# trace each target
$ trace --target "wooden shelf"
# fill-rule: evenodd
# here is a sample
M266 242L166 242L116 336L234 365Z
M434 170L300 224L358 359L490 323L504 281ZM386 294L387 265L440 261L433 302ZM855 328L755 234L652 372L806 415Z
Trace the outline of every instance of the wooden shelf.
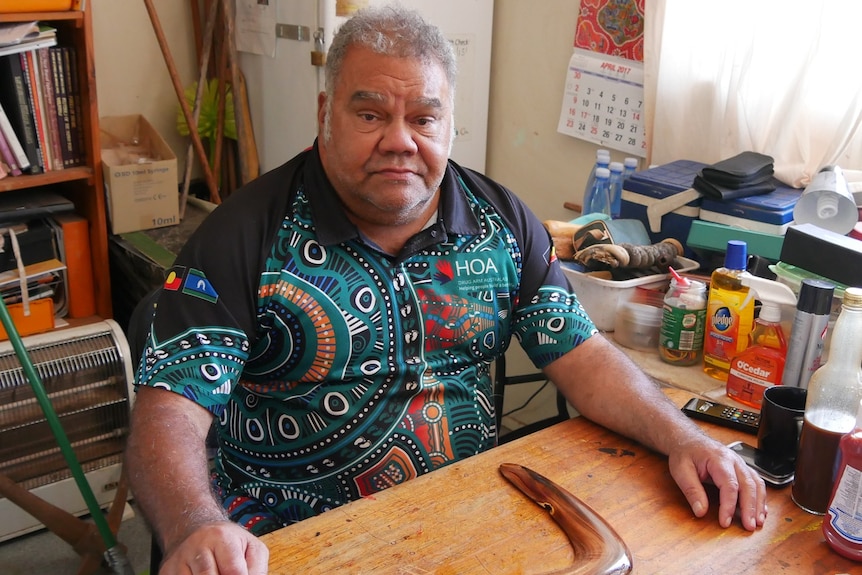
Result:
M76 53L81 106L85 161L83 166L52 171L34 175L8 176L0 181L0 193L35 188L48 188L70 199L75 205L76 212L88 219L90 230L90 244L92 257L97 315L103 318L113 318L108 253L108 237L101 157L100 136L94 62L91 12L87 10L71 10L47 12L0 12L0 22L15 22L38 21L56 27L59 44L73 46Z
M69 10L67 11L29 12L0 13L0 22L18 22L41 21L53 21L70 20L83 21L85 16L85 11Z

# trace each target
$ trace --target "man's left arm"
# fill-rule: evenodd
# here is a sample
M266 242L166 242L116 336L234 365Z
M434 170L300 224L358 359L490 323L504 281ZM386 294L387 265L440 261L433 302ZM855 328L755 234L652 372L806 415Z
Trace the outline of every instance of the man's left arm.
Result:
M630 359L598 333L544 368L544 372L553 381L579 413L593 421L637 441L669 457L670 472L687 499L695 515L701 517L707 512L708 498L702 483L713 483L719 490L719 522L724 528L729 526L738 507L743 527L751 531L763 524L766 516L766 488L761 478L734 453L719 442L708 437L695 423L688 419Z

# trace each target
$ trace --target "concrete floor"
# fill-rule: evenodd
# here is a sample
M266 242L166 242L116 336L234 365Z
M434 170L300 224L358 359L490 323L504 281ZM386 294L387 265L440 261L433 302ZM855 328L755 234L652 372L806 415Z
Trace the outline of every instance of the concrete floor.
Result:
M80 558L70 545L48 530L42 530L0 543L0 571L5 575L76 575L81 563ZM132 505L130 514L127 508L126 518L122 523L116 538L127 550L126 555L136 575L141 575L149 572L150 542L150 530L140 514L136 514ZM104 567L92 575L115 575L108 569Z

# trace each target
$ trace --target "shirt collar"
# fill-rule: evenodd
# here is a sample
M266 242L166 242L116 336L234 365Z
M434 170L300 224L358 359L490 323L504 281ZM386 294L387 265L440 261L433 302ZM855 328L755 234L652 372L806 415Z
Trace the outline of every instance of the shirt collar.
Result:
M323 245L334 245L358 238L360 233L346 215L336 192L325 173L320 158L317 139L308 152L309 155L304 174L304 184L305 194L310 204L319 242ZM473 235L481 232L479 223L471 208L463 187L463 182L458 175L457 165L450 159L441 186L441 195L439 208L440 220L449 232L464 235Z

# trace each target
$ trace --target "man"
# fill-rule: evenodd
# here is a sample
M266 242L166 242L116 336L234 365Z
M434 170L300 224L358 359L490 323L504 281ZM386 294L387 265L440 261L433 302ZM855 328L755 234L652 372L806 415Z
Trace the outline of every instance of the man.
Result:
M523 204L507 190L483 176L447 161L453 138L455 59L446 38L411 11L389 7L361 11L340 29L328 54L326 92L319 97L319 137L314 146L231 196L202 225L181 252L165 283L140 369L127 460L134 495L166 554L161 573L265 573L268 552L256 536L495 446L496 434L489 367L515 337L580 413L668 455L671 472L697 516L705 515L708 503L702 482L713 482L720 490L719 522L730 526L737 506L745 529L753 530L765 520L765 484L735 455L697 430L625 356L598 334L556 264L547 232ZM204 441L214 420L219 447L211 490Z

